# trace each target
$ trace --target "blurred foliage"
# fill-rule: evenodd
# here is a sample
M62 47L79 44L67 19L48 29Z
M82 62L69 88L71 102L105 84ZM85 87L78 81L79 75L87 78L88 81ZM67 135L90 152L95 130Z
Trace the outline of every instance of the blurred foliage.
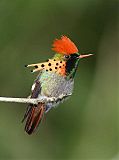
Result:
M54 55L50 48L53 40L61 35L68 35L79 47L81 53L90 52L94 52L95 56L86 59L81 61L75 80L75 87L73 96L67 101L62 104L57 108L49 112L45 117L37 133L31 136L26 135L23 130L24 124L20 123L27 105L22 104L0 103L0 160L7 160L29 160L46 159L50 160L61 159L67 159L71 160L76 159L86 160L119 159L118 140L118 110L119 102L117 99L117 89L119 88L119 84L117 80L117 74L118 66L117 56L119 52L118 45L118 36L119 32L117 28L119 27L118 18L119 0L44 0L0 0L0 61L1 59L0 69L0 96L22 97L26 97L29 95L31 86L36 75L30 74L29 70L24 68L24 64L28 64L32 63L41 62Z

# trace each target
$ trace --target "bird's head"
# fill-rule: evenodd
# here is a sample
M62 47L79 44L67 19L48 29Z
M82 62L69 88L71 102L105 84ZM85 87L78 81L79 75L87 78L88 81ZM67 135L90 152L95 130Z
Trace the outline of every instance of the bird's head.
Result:
M32 71L34 72L39 71L44 69L45 70L48 72L55 72L63 76L67 76L74 77L78 64L80 59L88 57L92 55L93 54L80 54L78 49L74 43L67 37L62 35L60 39L55 39L52 46L52 50L56 52L52 59L49 59L47 62L34 64L28 65L26 66L29 67L34 67L36 68Z
M57 59L63 59L61 60L68 61L70 59L79 59L88 57L94 54L89 54L83 55L79 54L79 51L75 44L67 37L65 36L61 36L61 39L55 39L54 41L52 50L56 52L56 55L53 57Z
M77 68L79 60L83 58L89 57L90 56L94 54L80 54L78 49L74 43L67 37L65 36L61 36L61 39L58 39L54 40L53 46L52 50L56 52L55 56L53 58L56 60L60 60L65 62L65 67L66 71L65 69L67 75L72 74L74 74Z

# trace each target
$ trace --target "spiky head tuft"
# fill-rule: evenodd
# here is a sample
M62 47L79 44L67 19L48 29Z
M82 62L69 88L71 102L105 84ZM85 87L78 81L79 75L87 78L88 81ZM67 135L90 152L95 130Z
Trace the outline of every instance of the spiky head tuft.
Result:
M54 40L53 46L52 50L58 53L65 54L69 55L70 54L78 53L78 50L76 46L69 38L65 36L61 36L61 39L58 39Z

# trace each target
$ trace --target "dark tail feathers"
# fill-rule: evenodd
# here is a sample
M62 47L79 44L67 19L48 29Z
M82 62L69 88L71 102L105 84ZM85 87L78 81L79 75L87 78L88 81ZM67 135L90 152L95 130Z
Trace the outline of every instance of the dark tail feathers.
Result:
M26 118L27 118L25 127L25 131L30 135L36 130L38 126L41 121L45 111L45 107L43 103L39 103L37 106L33 105L32 104L29 108L28 106L28 112L27 110L23 120Z

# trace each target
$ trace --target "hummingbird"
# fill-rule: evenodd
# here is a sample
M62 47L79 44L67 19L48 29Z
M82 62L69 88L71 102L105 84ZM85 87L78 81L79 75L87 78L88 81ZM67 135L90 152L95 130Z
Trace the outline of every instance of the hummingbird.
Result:
M80 59L88 57L92 55L93 54L80 54L78 49L76 46L67 36L63 35L60 39L55 39L52 46L52 50L56 52L55 53L53 57L42 63L36 63L34 64L26 65L26 67L33 67L33 70L30 71L34 73L38 71L39 73L32 86L31 91L29 98L35 98L37 99L42 96L42 97L46 97L50 98L55 97L54 101L45 103L41 103L41 102L36 105L37 104L29 104L26 110L25 114L22 121L26 120L25 129L26 133L30 135L35 132L35 131L38 127L45 113L47 113L50 109L54 108L59 104L69 97L72 94L74 86L74 79Z

